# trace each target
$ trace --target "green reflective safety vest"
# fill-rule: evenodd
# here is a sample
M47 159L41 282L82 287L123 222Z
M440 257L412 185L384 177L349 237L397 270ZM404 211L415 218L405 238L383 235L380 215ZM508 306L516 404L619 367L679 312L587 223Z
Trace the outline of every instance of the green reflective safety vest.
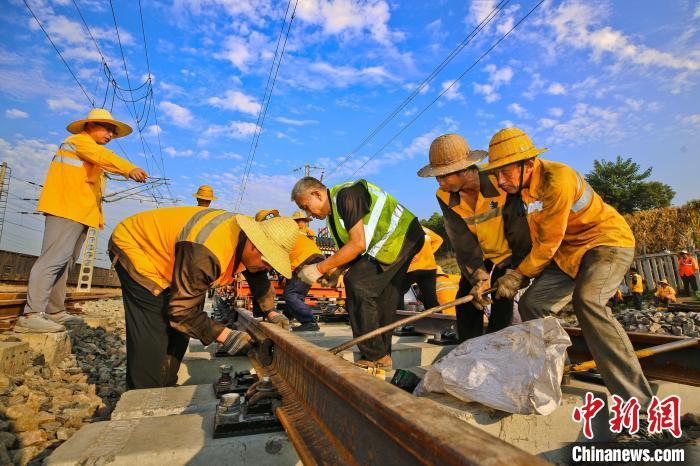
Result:
M332 216L327 219L328 228L333 236L336 243L339 247L348 242L349 238L348 231L337 210L337 196L340 190L360 183L367 189L371 198L370 210L363 218L366 246L365 253L385 264L390 264L395 261L401 250L410 224L416 217L393 197L376 186L363 179L353 182L343 183L330 188Z

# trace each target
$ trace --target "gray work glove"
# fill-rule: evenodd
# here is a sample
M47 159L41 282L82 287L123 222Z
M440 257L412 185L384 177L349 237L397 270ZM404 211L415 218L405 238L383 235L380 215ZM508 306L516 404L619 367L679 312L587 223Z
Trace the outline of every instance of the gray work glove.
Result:
M496 299L502 298L512 300L520 289L528 285L529 279L514 269L508 269L505 274L496 281L497 290L496 293Z
M224 343L221 344L221 349L230 355L233 356L240 354L245 354L253 346L253 342L250 336L245 331L231 330Z

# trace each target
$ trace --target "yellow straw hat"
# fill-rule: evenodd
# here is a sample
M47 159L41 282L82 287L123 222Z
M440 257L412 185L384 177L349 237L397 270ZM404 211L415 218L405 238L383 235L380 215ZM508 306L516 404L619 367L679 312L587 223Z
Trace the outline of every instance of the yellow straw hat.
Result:
M261 253L263 260L286 278L290 278L292 273L289 255L296 243L300 234L296 222L290 218L276 217L259 222L248 216L237 214L235 217L238 224L252 243Z
M463 170L480 162L487 156L487 152L482 150L471 150L466 140L461 136L457 134L445 134L435 139L431 144L429 151L429 164L420 169L417 173L419 177L434 177L448 174Z
M68 131L74 134L78 134L82 132L86 123L88 122L107 123L114 125L117 129L117 134L115 134L113 138L119 138L127 136L132 132L132 128L127 124L114 119L109 111L101 108L92 108L85 119L75 121L69 124L66 128Z
M513 163L530 159L535 157L549 149L543 148L536 148L527 134L518 128L512 127L499 130L492 138L489 144L489 163L483 168L486 170L492 170Z
M659 280L659 284L663 284L670 285L668 281L664 278L663 278Z
M257 212L255 216L255 220L259 222L267 219L271 217L279 217L280 215L279 211L276 209L271 209L267 210L261 210Z
M297 210L292 214L292 218L295 220L303 220L307 222L311 222L312 220L306 213L304 210Z
M200 199L212 201L218 199L214 194L212 186L207 185L201 185L198 189L196 193L193 194L194 197Z

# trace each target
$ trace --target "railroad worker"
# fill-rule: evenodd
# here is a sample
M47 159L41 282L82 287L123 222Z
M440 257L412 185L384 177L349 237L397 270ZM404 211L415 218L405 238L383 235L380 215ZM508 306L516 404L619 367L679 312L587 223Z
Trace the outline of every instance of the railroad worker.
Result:
M443 242L442 236L423 226L424 236L424 242L423 246L417 255L412 259L402 285L401 295L403 296L415 282L420 292L420 297L426 310L439 305L436 291L437 281L437 270L438 266L435 257L435 252L439 249Z
M197 201L197 206L206 208L210 206L211 202L218 199L214 194L212 187L208 185L200 185L196 193L193 194Z
M608 389L626 400L636 396L644 413L653 394L627 335L606 306L633 261L635 240L631 230L620 214L602 200L581 175L565 164L536 158L547 149L536 148L526 133L516 128L505 128L494 134L489 145L489 162L486 168L495 174L500 188L511 194L521 193L532 241L532 249L521 263L496 281L498 297L512 298L532 277L533 282L519 301L519 310L523 320L539 318L561 310L570 300L587 344Z
M303 210L297 210L292 214L292 218L296 221L300 231L305 235L309 237L315 237L316 235L313 229L312 230L309 226L312 220Z
M66 313L64 305L68 274L78 258L89 227L103 229L104 221L102 209L103 171L121 175L138 182L145 182L148 174L140 168L104 147L111 140L129 135L133 131L130 126L114 119L108 111L97 108L91 110L85 119L74 121L67 126L67 130L73 134L63 141L51 161L38 204L37 210L45 215L45 225L41 253L31 270L28 283L27 303L14 328L16 332L56 332L65 330L64 325L69 326L83 323L81 318Z
M164 208L139 213L124 220L115 228L109 243L109 250L122 286L127 336L127 385L128 389L175 386L178 369L190 337L198 339L206 346L215 341L230 355L236 355L249 347L251 340L246 333L233 330L211 320L203 310L202 303L210 286L231 284L235 274L245 270L254 273L274 269L285 277L291 276L289 254L299 234L295 224L291 219L275 218L257 223L253 218L220 210L192 206Z
M461 275L457 274L449 274L444 272L442 268L438 265L436 272L436 294L438 302L441 305L448 303L456 299L459 288L459 283L461 279ZM442 314L456 315L456 307L452 307L441 311Z
M529 251L530 243L525 217L513 213L518 203L511 201L506 205L508 198L507 193L495 187L486 174L480 173L478 165L488 154L484 151L471 149L468 143L462 136L455 134L445 134L435 139L429 148L429 164L417 172L420 177L435 177L439 185L436 195L438 203L443 213L446 230L454 250L461 273L460 286L456 297L462 297L470 294L474 296L474 300L456 307L458 337L461 342L484 334L484 307L491 301L487 298L482 298L482 293L489 288L490 281L497 279L516 266ZM494 299L491 308L487 333L500 330L510 325L513 318L513 297ZM512 228L513 233L506 237L503 215L510 215L515 218L510 224L521 224L521 228Z
M290 262L292 269L292 277L285 281L283 296L288 317L294 317L301 325L292 327L292 331L298 332L303 331L316 331L320 330L313 313L313 309L306 303L306 297L312 287L298 277L297 272L303 266L320 262L324 259L324 255L318 247L313 239L305 234L300 234L290 254ZM299 221L299 212L306 218L304 211L297 211L292 217L302 233L307 232L306 224ZM279 216L279 212L275 210L259 212L256 216L256 221L261 213L271 212L275 216Z
M687 250L681 250L678 262L679 273L683 282L685 295L689 297L694 293L698 291L698 285L696 277L698 270L698 263L697 259L689 254Z
M411 260L423 246L424 234L420 224L415 216L390 195L374 185L364 180L339 184L329 189L314 177L304 177L294 185L291 196L293 201L311 216L320 219L327 219L327 225L339 249L332 255L321 262L304 266L298 273L298 277L310 285L336 268L349 267L344 279L347 298L346 303L354 338L397 320L395 311L402 298L401 285ZM360 364L375 367L381 366L388 368L392 366L391 351L391 332L358 344L361 354Z
M643 298L643 293L644 289L643 284L643 280L641 275L637 273L637 269L631 266L629 276L629 289L633 300L634 306L636 310L642 310Z
M670 303L677 301L676 296L676 291L670 285L666 279L659 280L657 289L655 293L655 306L667 308Z

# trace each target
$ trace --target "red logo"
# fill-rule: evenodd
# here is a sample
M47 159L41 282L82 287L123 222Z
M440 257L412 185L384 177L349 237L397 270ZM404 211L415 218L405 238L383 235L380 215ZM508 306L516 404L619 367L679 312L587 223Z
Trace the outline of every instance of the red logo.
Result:
M622 398L617 395L612 396L613 403L611 410L612 417L609 422L611 432L617 433L621 433L623 428L627 428L630 434L634 434L638 432L639 428L639 417L640 405L637 399L633 397L625 403Z
M675 395L671 395L660 402L657 396L653 396L648 409L649 433L660 433L664 430L668 430L675 438L680 438L682 434L680 420L681 420L680 409L680 398Z
M587 392L585 396L583 407L576 407L573 412L572 417L575 422L583 422L583 432L585 437L589 439L593 439L593 434L591 421L595 416L603 407L605 403L600 399L594 396L592 392Z

